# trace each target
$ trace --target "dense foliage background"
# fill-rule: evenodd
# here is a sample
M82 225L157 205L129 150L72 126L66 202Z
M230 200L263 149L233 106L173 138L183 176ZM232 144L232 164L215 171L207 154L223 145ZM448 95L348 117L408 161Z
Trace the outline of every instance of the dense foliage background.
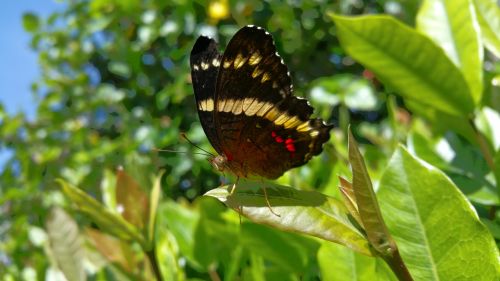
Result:
M349 48L348 23L332 18L332 13L345 15L390 14L408 26L426 30L426 17L432 17L431 1L404 0L276 1L202 1L76 0L65 2L65 10L42 19L34 13L26 13L23 19L25 29L32 34L31 46L38 54L43 76L31 86L38 103L36 118L30 121L22 114L8 115L0 105L0 148L14 153L0 172L0 276L5 280L58 280L72 271L76 280L85 275L92 280L145 280L153 278L156 270L148 258L155 254L164 280L385 280L395 278L381 260L357 254L346 248L330 242L277 230L250 222L212 198L200 197L207 191L220 185L221 177L198 151L179 136L182 132L205 149L211 150L198 119L190 80L189 53L199 34L214 36L222 48L241 26L251 24L262 26L274 35L277 47L291 73L296 95L307 97L315 108L315 114L336 125L323 153L305 166L289 172L277 182L305 190L315 190L338 198L339 175L350 178L346 139L347 125L351 124L362 150L374 183L380 181L391 156L401 142L412 153L443 171L465 195L498 244L500 237L499 187L500 171L500 65L498 61L500 36L500 12L494 1L457 1L457 12L473 7L481 27L464 33L475 34L482 44L466 51L476 61L453 56L445 46L441 46L458 69L464 69L465 82L433 81L436 85L453 90L447 98L434 99L418 81L400 77L397 83L387 83L388 79L404 72L390 64L385 67L395 73L372 71L387 62L372 54ZM56 178L77 187L101 202L114 214L122 213L126 219L142 229L147 227L144 218L134 218L133 213L140 214L162 168L161 193L157 214L156 234L156 253L144 252L140 245L108 229L71 207L75 199L64 196ZM426 57L430 64L436 63L436 76L444 75L438 59ZM462 89L470 85L471 100L461 100ZM188 153L161 153L154 148L168 148ZM398 51L416 49L411 40ZM443 35L437 32L428 36L438 42ZM444 73L451 77L462 74L458 70ZM457 20L453 26L468 27ZM413 57L417 66L423 58ZM457 108L467 113L456 116ZM435 211L447 215L450 209ZM450 280L441 274L436 280ZM339 35L345 46L340 46Z

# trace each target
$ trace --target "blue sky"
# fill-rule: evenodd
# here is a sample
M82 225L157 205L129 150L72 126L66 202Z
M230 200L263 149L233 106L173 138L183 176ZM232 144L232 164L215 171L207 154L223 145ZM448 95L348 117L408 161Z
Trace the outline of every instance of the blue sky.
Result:
M8 113L13 114L20 111L25 112L30 118L34 117L36 107L30 91L30 84L39 77L39 69L37 63L37 55L29 47L30 35L24 31L22 24L22 17L23 13L29 11L39 15L41 17L46 17L55 11L60 10L63 4L50 0L19 0L15 1L3 1L0 16L0 101L5 107ZM0 170L9 153L4 150L0 150Z
M14 113L21 110L33 117L35 107L30 90L30 86L31 82L35 81L39 75L37 63L37 56L29 47L30 35L24 31L22 24L22 17L23 13L28 11L33 12L42 17L46 17L58 9L62 4L49 0L21 0L19 1L4 1L0 18L0 54L0 100L4 105L9 113Z

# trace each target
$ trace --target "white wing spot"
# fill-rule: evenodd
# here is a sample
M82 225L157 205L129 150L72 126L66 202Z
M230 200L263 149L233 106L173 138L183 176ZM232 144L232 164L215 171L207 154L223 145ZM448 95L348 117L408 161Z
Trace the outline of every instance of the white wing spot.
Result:
M286 92L282 89L280 89L279 93L284 99L286 96Z
M203 100L198 103L198 106L199 110L203 111L212 112L214 109L214 102L212 98L208 98L210 99Z

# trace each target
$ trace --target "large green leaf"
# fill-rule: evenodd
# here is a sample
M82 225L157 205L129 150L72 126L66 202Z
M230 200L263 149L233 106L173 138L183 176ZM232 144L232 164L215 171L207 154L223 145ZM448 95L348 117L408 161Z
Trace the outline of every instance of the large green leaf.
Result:
M352 57L372 71L387 85L393 88L405 98L411 99L454 115L462 115L471 113L474 108L474 103L465 80L461 72L448 58L442 49L437 46L427 37L388 16L343 17L334 15L334 19L341 44Z
M417 19L417 29L431 38L435 43L441 47L452 61L462 72L468 84L474 100L476 104L480 101L482 93L483 85L482 69L483 53L482 42L474 8L470 0L456 0L452 1L440 0L425 0L421 7Z
M315 236L326 240L342 244L356 251L366 255L371 255L367 240L363 235L353 224L349 219L347 208L338 200L313 191L303 191L268 183L244 182L240 181L234 193L230 194L231 185L217 188L209 191L205 195L214 197L253 221L257 223L269 225L279 229ZM267 194L271 209L268 205L265 198Z
M478 21L481 29L481 34L483 38L485 45L496 57L500 58L500 9L498 5L495 0L473 0L474 5L476 9Z
M112 212L106 208L99 202L81 190L73 186L62 180L58 180L62 190L66 196L70 198L71 202L75 204L79 210L89 216L94 222L100 226L102 231L106 232L128 241L134 240L144 246L146 246L145 240L144 238L135 227L126 221L120 216Z
M499 275L500 271L498 251L492 238L486 227L482 224L473 208L464 196L446 175L429 164L410 155L404 148L400 147L394 154L381 180L378 195L382 212L391 233L397 242L399 249L404 260L415 280L495 280Z

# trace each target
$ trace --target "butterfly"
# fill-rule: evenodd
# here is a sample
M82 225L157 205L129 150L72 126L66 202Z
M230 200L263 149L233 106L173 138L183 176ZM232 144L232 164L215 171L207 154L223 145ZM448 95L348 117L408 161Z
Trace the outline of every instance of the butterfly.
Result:
M216 40L201 35L194 44L190 56L191 76L200 122L208 139L218 155L208 159L218 171L229 171L239 178L258 177L276 179L289 169L300 166L308 162L312 157L321 153L323 144L329 140L329 132L333 125L326 125L322 119L310 119L313 109L305 99L293 95L293 87L287 67L277 52L272 36L261 27L249 25L242 28L232 37L224 52L220 54Z

